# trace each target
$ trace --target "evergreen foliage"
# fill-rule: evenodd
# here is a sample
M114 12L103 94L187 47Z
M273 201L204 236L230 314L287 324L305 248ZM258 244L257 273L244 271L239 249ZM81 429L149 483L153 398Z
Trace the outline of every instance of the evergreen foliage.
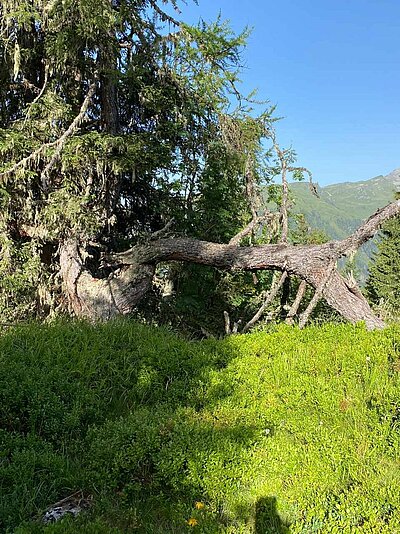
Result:
M380 303L386 305L396 316L400 316L400 279L399 275L400 271L400 217L395 217L384 223L381 233L381 238L377 246L377 250L373 257L369 266L369 275L366 286L367 294L371 301L376 304Z
M63 306L58 275L57 243L67 236L75 236L89 248L87 262L99 277L106 275L100 260L104 252L117 251L159 229L174 217L174 232L222 241L234 235L248 220L248 206L244 193L243 169L248 157L252 158L257 182L266 180L263 160L267 155L261 143L271 110L254 119L237 89L240 52L248 31L236 36L223 21L191 27L175 20L174 14L179 12L175 0L158 5L155 1L61 0L24 2L7 0L0 6L0 154L2 162L0 170L0 228L1 250L0 312L7 320L25 318L30 315L47 315Z

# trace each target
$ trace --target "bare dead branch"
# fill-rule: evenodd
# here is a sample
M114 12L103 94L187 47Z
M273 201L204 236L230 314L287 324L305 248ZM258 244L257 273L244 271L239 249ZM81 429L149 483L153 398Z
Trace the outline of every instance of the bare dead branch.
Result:
M91 99L95 91L96 85L94 82L90 87L87 95L82 105L79 113L62 136L55 141L41 145L39 148L26 157L16 163L10 168L0 173L0 179L9 176L14 173L19 169L23 169L27 167L30 162L34 161L45 153L48 149L57 148L50 161L46 166L42 174L42 183L45 178L58 158L65 143L68 138L69 137L74 134L83 120L90 103Z
M24 123L26 123L30 116L34 104L36 104L43 95L46 89L48 81L48 65L46 62L45 69L45 76L42 88L37 90L37 95L31 103L28 110L25 118Z
M297 313L298 310L305 293L306 288L307 284L304 280L301 280L297 292L295 299L292 304L290 308L286 318L285 321L287 324L293 324L293 319Z
M383 222L390 218L400 214L400 200L397 200L378 210L370 217L352 234L346 238L338 242L338 246L341 251L341 254L347 256L353 253L363 244L374 236L379 229Z
M255 231L257 227L259 227L264 223L273 220L275 217L275 213L268 212L261 216L258 216L250 221L246 227L233 237L231 239L229 242L230 245L239 245L242 239L243 239L248 235Z
M72 122L69 127L64 133L53 145L56 149L50 160L45 167L42 173L42 186L45 190L47 186L47 181L50 172L53 167L56 163L66 142L69 137L75 133L83 121L90 104L92 98L95 92L96 88L96 82L92 83L86 96L81 106L80 110L78 114Z
M180 26L180 22L175 19L171 16L162 10L157 4L155 0L149 0L150 5L160 18L162 22L168 22L173 25L178 26Z
M42 88L38 91L38 95L35 98L30 105L30 108L42 97L46 89L48 82L48 66L46 63L45 70L45 76Z
M10 168L0 173L0 178L4 178L9 176L21 168L25 168L30 162L35 160L38 157L48 148L51 143L46 143L48 144L43 145L38 149L25 158L24 158L15 164Z
M225 333L226 335L230 335L231 334L230 317L228 312L226 311L223 312L224 317Z
M157 231L151 234L150 239L151 240L156 240L163 237L167 234L169 230L175 222L175 219L173 218L169 220L164 227Z
M311 171L305 167L300 167L297 166L293 167L289 167L288 170L290 172L294 172L298 171L302 173L306 173L307 174L309 179L308 181L310 189L310 190L315 196L319 198L319 196L316 185L313 183L313 179Z
M242 321L240 318L238 321L234 322L232 329L232 334L234 334L238 333L239 328L242 322Z
M321 298L324 290L329 281L330 278L336 265L336 261L331 261L327 268L323 278L320 284L316 289L314 294L311 300L306 309L301 316L299 322L299 327L303 328L307 322L311 314L318 302Z
M282 158L281 180L282 178L282 200L280 213L281 215L281 220L282 230L280 242L287 245L288 239L288 198L289 192L286 173L287 173L286 161Z
M252 327L260 318L269 304L273 301L288 275L287 271L284 271L281 276L279 280L274 282L263 303L251 319L244 326L241 333L244 333Z
M249 155L246 160L245 169L245 174L246 194L252 216L253 219L257 219L257 211L261 204L260 199L255 182L252 165L253 165L253 158Z
M289 222L288 212L289 206L289 188L287 176L288 171L292 173L297 171L308 174L309 179L309 183L311 191L314 195L319 196L316 188L312 180L312 174L310 170L305 167L288 165L287 151L282 149L276 141L276 134L274 128L269 127L265 130L267 136L271 139L273 147L279 161L282 187L282 196L280 212L281 218L281 229L282 227L280 243L288 244Z
M283 244L287 244L288 240L288 204L289 190L288 186L287 177L288 168L286 156L284 150L281 149L276 140L275 131L272 129L268 130L268 134L271 139L273 144L273 148L276 153L280 163L280 167L282 187L282 196L280 212L281 220L281 229L282 227L280 242Z

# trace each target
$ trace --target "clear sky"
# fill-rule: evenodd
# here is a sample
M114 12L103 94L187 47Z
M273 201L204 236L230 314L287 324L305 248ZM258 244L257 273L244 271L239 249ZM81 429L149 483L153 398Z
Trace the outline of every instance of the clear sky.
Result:
M277 105L277 115L285 117L277 127L281 145L286 147L292 145L298 155L298 164L306 166L313 172L315 180L322 185L339 182L368 179L400 167L400 0L250 0L199 0L198 7L189 1L188 5L182 7L181 19L189 23L197 22L200 17L209 22L215 20L220 12L223 19L228 19L236 32L249 25L253 30L247 47L243 52L243 93L257 87L259 97Z

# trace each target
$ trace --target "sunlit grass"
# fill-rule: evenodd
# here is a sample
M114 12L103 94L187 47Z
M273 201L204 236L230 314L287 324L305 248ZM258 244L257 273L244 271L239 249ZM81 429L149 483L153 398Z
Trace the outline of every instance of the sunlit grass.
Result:
M23 533L46 532L108 532L171 533L178 532L229 533L400 532L400 476L399 461L400 381L400 329L396 327L369 333L361 326L329 325L298 330L283 325L267 333L231 337L220 341L188 342L164 330L145 327L126 320L99 326L75 323L43 327L35 325L14 330L0 337L0 446L0 530ZM94 508L77 520L68 519L47 528L34 521L47 506L78 489L94 497Z

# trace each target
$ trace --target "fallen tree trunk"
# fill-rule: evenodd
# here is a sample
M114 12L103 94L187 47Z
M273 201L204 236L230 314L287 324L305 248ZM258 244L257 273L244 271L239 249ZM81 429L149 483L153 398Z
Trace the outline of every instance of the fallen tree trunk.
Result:
M351 285L337 270L335 266L338 259L349 254L374 235L384 221L400 212L400 199L379 210L348 238L340 241L333 241L320 245L291 245L285 244L241 247L236 244L219 244L188 238L173 238L161 239L137 245L124 252L110 256L109 260L117 269L108 279L96 279L87 270L79 253L78 242L68 239L60 248L61 273L70 305L75 314L97 320L105 320L120 314L127 314L143 297L151 286L156 266L159 262L172 261L190 262L228 270L269 270L286 271L289 276L296 276L310 285L337 311L346 319L353 323L364 320L368 329L381 328L385 325L373 312L358 288Z

